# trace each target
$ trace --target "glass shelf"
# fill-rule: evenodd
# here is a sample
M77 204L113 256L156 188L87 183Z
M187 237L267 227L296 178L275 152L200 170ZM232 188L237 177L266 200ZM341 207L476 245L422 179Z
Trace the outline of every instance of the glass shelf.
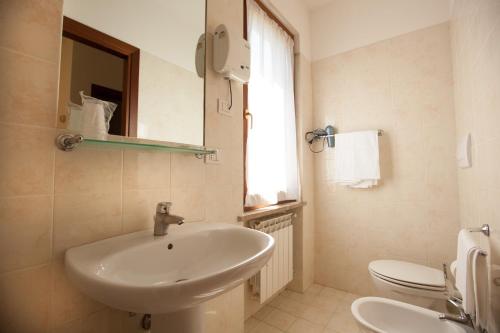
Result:
M127 149L140 149L155 150L178 153L185 153L199 155L203 155L215 153L216 149L209 148L202 146L175 143L169 142L143 139L109 135L102 137L86 136L84 135L82 140L80 134L66 131L61 131L56 139L56 145L62 150L69 151L75 149L80 144L84 146L90 146L113 147ZM71 140L76 140L76 142L71 142Z

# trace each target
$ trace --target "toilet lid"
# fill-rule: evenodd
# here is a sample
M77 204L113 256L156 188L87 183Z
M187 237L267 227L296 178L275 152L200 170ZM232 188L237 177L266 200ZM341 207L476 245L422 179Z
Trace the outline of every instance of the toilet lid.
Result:
M428 291L437 292L441 293L446 291L446 287L438 287L411 283L393 279L387 277L382 275L380 275L372 271L371 270L371 274L375 277L379 279L387 282L393 284L399 285L404 287L408 287L414 289L424 290Z
M370 262L369 269L376 274L383 277L394 280L406 283L427 286L445 288L445 282L443 272L437 269L425 266L407 262L394 260L378 260Z

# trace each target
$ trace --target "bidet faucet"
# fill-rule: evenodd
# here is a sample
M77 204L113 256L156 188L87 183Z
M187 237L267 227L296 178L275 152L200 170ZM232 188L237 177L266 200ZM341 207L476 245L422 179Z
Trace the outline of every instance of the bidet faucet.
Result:
M169 212L170 208L173 204L170 202L161 202L157 204L156 210L156 214L154 218L154 236L163 236L167 234L168 227L172 224L176 224L180 225L184 223L184 218L180 216L172 215Z
M459 311L459 316L455 315L447 314L443 313L439 315L439 319L452 321L469 326L469 327L474 328L474 325L471 316L465 312L462 306L462 300L459 299L455 297L451 296L447 301L451 304Z

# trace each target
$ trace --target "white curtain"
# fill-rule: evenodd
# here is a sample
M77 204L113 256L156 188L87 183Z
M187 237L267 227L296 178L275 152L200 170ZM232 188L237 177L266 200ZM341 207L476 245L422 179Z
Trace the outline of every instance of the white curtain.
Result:
M294 94L294 68L293 39L252 0L248 0L248 36L251 48L251 74L248 90L248 105L249 111L252 115L252 128L249 128L247 142L247 194L245 200L245 206L267 205L277 203L278 201L298 199L299 193Z

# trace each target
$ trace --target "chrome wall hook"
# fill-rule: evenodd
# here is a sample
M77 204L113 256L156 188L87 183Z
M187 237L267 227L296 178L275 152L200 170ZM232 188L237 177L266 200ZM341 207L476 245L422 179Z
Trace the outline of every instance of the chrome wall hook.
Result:
M77 134L64 133L57 136L55 142L57 147L62 150L65 151L71 151L75 149L78 145L84 141L83 135Z

